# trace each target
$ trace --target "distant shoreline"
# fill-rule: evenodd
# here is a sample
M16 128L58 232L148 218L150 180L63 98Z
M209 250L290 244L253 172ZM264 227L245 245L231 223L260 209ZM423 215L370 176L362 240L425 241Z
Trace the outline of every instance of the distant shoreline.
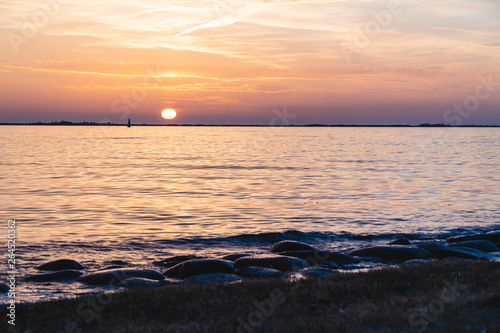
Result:
M417 125L399 124L387 124L383 125L371 124L315 124L293 125L266 125L244 124L151 124L143 123L141 124L132 124L133 127L162 126L173 127L406 127L410 127L414 128L421 127L464 127L468 128L472 127L489 128L493 128L500 127L500 125L458 125L436 124L425 123ZM112 126L127 127L126 123L122 124L110 123L82 122L77 122L62 121L58 122L40 122L16 123L0 122L0 126Z

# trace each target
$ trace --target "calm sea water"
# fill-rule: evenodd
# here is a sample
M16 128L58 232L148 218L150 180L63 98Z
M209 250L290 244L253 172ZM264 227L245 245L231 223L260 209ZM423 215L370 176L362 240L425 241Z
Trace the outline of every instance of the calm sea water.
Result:
M500 205L500 129L490 128L312 128L212 127L80 127L0 126L2 224L0 233L7 236L7 219L15 219L20 270L24 274L35 273L33 267L48 260L66 257L77 259L92 269L105 267L108 260L121 259L141 267L151 267L151 261L170 255L193 253L215 256L238 251L262 252L274 241L287 238L304 240L319 246L343 251L359 246L352 238L356 235L373 235L374 239L385 239L401 233L421 238L458 233L498 229ZM21 288L21 299L31 300L58 296L51 286L24 284ZM57 287L62 296L68 292L68 287Z

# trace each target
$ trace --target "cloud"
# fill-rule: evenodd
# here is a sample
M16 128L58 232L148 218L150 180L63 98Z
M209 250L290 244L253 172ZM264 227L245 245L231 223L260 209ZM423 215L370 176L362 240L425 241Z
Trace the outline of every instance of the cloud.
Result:
M500 43L483 43L478 45L481 45L479 46L489 47L500 48Z
M469 33L473 34L482 35L489 35L492 33L487 32L472 30L460 29L444 27L432 27L432 29L444 30L448 30L452 31Z

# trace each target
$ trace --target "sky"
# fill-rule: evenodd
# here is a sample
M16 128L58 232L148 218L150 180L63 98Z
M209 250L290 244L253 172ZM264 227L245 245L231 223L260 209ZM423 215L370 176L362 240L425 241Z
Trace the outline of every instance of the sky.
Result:
M384 1L234 0L193 1L137 0L80 1L72 0L0 0L0 122L81 121L124 123L131 117L133 123L295 125L316 123L329 124L408 124L431 123L500 125L500 2L496 0L459 1L395 0ZM174 120L163 120L160 115L163 108L174 108L178 114Z

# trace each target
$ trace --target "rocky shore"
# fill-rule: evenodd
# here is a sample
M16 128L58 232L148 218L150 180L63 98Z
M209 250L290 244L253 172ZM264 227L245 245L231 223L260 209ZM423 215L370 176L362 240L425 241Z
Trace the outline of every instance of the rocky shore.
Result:
M488 233L478 235L449 237L446 244L438 241L398 239L386 245L362 248L348 253L324 251L302 242L287 240L272 245L268 253L259 255L233 254L217 258L200 258L194 255L178 256L161 259L153 263L160 270L133 268L123 261L117 260L103 270L90 271L73 259L58 259L38 266L39 273L26 276L24 283L80 283L95 286L102 286L104 290L114 292L74 299L18 305L18 312L39 311L42 318L52 318L50 307L63 311L56 327L53 321L46 319L35 319L31 314L24 318L18 313L19 325L38 333L38 327L51 327L46 331L78 332L95 327L122 327L118 331L135 331L136 326L149 328L161 323L173 331L238 331L242 332L273 331L274 320L280 317L257 311L253 319L244 313L245 306L258 309L260 303L266 309L282 307L286 317L296 313L297 318L314 316L317 326L342 331L367 331L350 319L340 319L336 324L320 315L325 312L340 317L348 311L352 312L352 318L381 316L378 324L369 320L369 329L380 327L389 329L393 323L398 327L408 325L403 331L421 331L419 327L432 327L433 321L418 313L412 317L408 313L418 308L419 299L432 301L444 282L463 278L462 273L470 275L471 281L463 282L475 291L473 297L485 298L487 307L499 316L500 296L498 278L500 274L500 233ZM396 322L370 294L388 292L400 313ZM234 303L235 307L226 311L238 312L225 322L222 313L214 312L213 322L207 322L214 303L223 308L222 302ZM361 302L364 294L367 298L366 303L357 310L346 301L352 297L353 290L357 290L357 302ZM122 324L105 320L106 313L112 317L122 316ZM193 305L192 311L177 309L175 304ZM194 289L200 293L198 302L192 299ZM311 303L296 302L300 294ZM412 293L418 294L413 306L409 300ZM303 323L297 326L297 331L307 330ZM239 294L247 301L246 305L236 298ZM364 291L358 290L358 282L367 287ZM91 299L97 302L95 306L87 306ZM161 309L165 318L155 317ZM289 326L286 331L295 331L295 327ZM114 312L116 307L120 308L121 314ZM121 293L115 290L133 289ZM252 323L261 322L258 329ZM450 321L445 328L454 327ZM440 321L436 321L437 328L442 326ZM156 304L157 308L151 309L151 304ZM0 285L0 293L6 286ZM222 295L212 294L219 290ZM69 304L66 310L62 304ZM428 280L433 276L437 281ZM489 317L484 314L487 323ZM134 309L131 315L129 308Z

